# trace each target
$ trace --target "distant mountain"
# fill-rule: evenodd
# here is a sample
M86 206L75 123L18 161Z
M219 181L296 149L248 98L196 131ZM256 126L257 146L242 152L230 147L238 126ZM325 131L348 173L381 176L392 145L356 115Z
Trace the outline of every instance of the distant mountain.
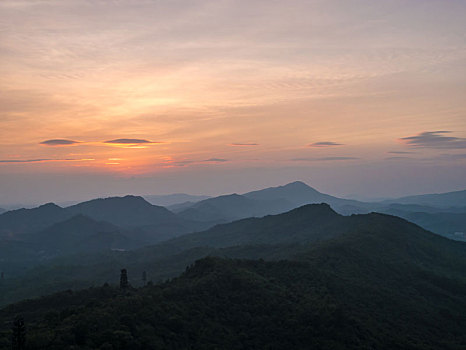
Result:
M466 207L435 207L416 204L405 204L393 203L382 205L374 206L374 210L378 212L398 216L416 224L430 231L444 236L451 239L460 240L466 240Z
M274 200L283 199L290 203L295 207L301 206L307 204L322 203L326 203L332 206L335 210L339 211L339 208L346 207L344 206L366 207L367 203L356 201L357 200L344 199L325 194L320 192L300 181L296 181L283 186L267 188L262 190L245 193L243 196L256 200Z
M337 213L327 204L313 204L303 206L285 213L277 215L266 216L262 218L251 218L239 220L228 224L222 224L205 231L181 236L172 240L160 244L160 251L179 251L199 246L222 247L245 245L301 244L325 240L350 232L361 231L370 231L377 227L382 228L383 226L392 227L396 224L406 228L415 227L420 231L425 231L409 222L394 216L376 213L343 216ZM439 213L435 214L404 212L397 214L424 227L429 227L434 231L459 240L464 238L458 235L454 238L452 234L456 232L466 232L466 215L459 213Z
M245 193L244 196L251 199L260 200L282 199L286 199L295 205L310 204L316 202L321 203L336 198L329 195L323 194L301 181L296 181L282 186L272 187L256 191Z
M86 215L96 220L105 221L123 227L131 227L149 225L164 223L172 223L177 221L176 216L164 207L152 205L141 197L128 195L124 197L113 197L96 199L80 203L66 208L69 213Z
M182 207L174 208L180 216L194 220L214 222L218 223L231 221L249 217L260 217L266 215L271 215L285 212L292 209L306 204L319 203L329 203L334 209L343 214L366 212L370 205L353 200L343 199L321 193L302 182L297 181L283 186L268 188L262 190L250 192L241 195L235 194L216 197L212 198L193 204L186 203Z
M206 225L198 223L179 217L164 207L153 205L148 202L141 197L131 195L123 197L113 197L88 201L66 208L66 210L75 215L82 214L99 221L104 221L123 228L130 229L135 229L139 239L152 243L164 240L183 233L192 232L199 229L205 229Z
M129 249L146 244L153 244L186 233L207 228L209 224L190 221L177 216L164 207L151 205L141 197L127 196L92 200L65 208L49 203L33 209L21 209L9 211L0 215L0 241L6 240L0 244L0 254L16 256L13 260L17 262L15 270L56 255L73 254L84 251L101 251L107 249Z
M106 222L101 221L97 221L83 215L79 214L67 220L56 224L48 228L33 234L26 241L34 243L38 246L43 255L51 256L52 255L71 253L99 251L114 249L131 249L142 244L132 240L120 232L119 228Z
M216 226L206 231L184 235L168 241L127 252L117 252L95 255L76 255L68 258L64 257L38 269L12 283L6 290L0 290L0 304L17 299L19 296L28 297L36 293L37 282L34 276L41 276L40 283L48 292L55 291L64 286L76 285L76 281L80 281L79 286L83 287L111 281L119 272L119 267L125 266L133 271L134 276L140 276L144 270L154 280L165 279L183 271L185 267L197 259L210 255L245 258L284 259L302 254L308 245L340 237L356 232L376 232L380 230L432 235L421 228L400 218L388 215L374 213L361 215L343 216L335 212L326 204L312 204L295 209L287 213L259 218L250 218ZM13 294L8 291L15 290Z
M448 213L443 212L437 213L415 212L392 211L392 214L403 218L431 231L448 237L452 239L466 240L466 211L462 213Z
M251 218L239 220L231 223L218 225L206 231L182 236L166 242L167 245L174 245L185 249L200 246L223 247L240 245L261 244L307 243L318 240L327 239L343 233L350 229L353 218L339 215L326 204L310 204L279 215L271 215L260 218Z
M212 198L198 202L186 209L179 212L178 215L186 219L209 222L228 222L247 217L262 216L269 214L276 214L288 210L291 205L287 201L282 199L274 200L255 200L236 194L231 194Z
M53 225L37 232L20 234L12 239L0 239L0 270L4 271L8 274L17 274L20 270L41 264L52 258L69 254L100 252L110 251L112 249L125 250L143 246L146 242L139 241L139 237L128 234L133 232L123 232L117 227L111 224L104 222L99 222L82 215L78 215L71 218Z
M209 196L199 195L192 195L181 193L174 193L176 194L162 195L147 195L143 196L145 200L152 204L167 207L178 204L186 202L190 202L194 203L199 201L204 200L209 198Z
M7 211L6 209L0 208L0 214L1 214Z
M412 196L403 197L395 199L384 201L383 203L415 204L427 206L446 208L453 207L466 207L466 190L461 190L463 191L459 191L437 194L428 194Z
M362 214L374 211L399 216L414 222L433 232L457 239L459 236L452 236L456 232L464 232L463 216L466 211L466 191L461 191L435 195L413 196L379 202L369 203L335 197L320 192L300 181L296 181L283 186L273 187L246 193L242 195L231 195L216 197L196 203L186 203L170 208L183 217L210 223L223 223L247 217L259 217L269 214L282 213L305 204L314 203L328 203L338 212L345 215L357 213Z
M312 245L303 245L306 249L287 261L268 262L205 258L188 267L180 277L161 284L122 292L110 286L75 292L70 291L12 305L0 311L0 347L8 348L10 342L11 320L20 313L26 321L28 345L32 348L62 349L69 347L107 348L242 349L441 349L462 350L466 341L466 244L444 239L402 219L382 214L352 215L340 223L344 233ZM328 217L314 226L327 225L340 216L324 206L306 206L281 217L282 236L288 236L306 222L305 217L320 213ZM136 272L128 268L129 276ZM279 232L270 234L277 239ZM287 222L292 231L285 230Z
M449 208L441 207L437 207L415 204L408 204L393 203L386 205L380 205L377 210L381 210L385 212L389 213L393 215L398 215L395 213L410 212L419 212L435 214L440 213L466 213L466 206L462 207L447 207Z
M187 209L192 206L196 204L198 202L191 201L188 201L184 202L178 203L171 205L167 206L166 208L175 213L178 213L184 210L185 209Z
M32 209L19 209L6 212L0 215L0 238L2 237L6 238L15 236L21 234L29 233L41 230L51 225L70 218L72 214L66 210L52 203L48 203Z

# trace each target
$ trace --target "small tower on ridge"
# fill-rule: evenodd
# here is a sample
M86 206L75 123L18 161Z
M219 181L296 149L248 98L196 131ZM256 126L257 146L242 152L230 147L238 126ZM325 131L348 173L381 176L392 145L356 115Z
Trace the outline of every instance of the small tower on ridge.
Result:
M127 270L125 269L121 269L120 282L120 289L126 289L128 286Z

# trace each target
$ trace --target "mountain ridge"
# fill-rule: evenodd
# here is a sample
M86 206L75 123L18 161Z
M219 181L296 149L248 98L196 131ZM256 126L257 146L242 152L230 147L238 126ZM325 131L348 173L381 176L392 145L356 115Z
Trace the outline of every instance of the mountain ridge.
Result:
M206 257L191 264L179 277L157 285L123 291L108 285L75 292L68 291L12 305L0 311L0 347L9 345L9 335L1 326L20 312L27 319L28 337L31 345L44 344L51 350L73 345L93 347L113 346L125 348L155 347L181 349L187 348L200 349L220 347L224 349L250 348L339 349L406 349L415 350L432 349L461 350L466 342L464 331L466 324L466 244L452 241L425 231L416 225L385 214L352 215L357 224L353 230L310 246L296 258L278 261L243 260ZM310 208L325 211L332 221L334 215L327 205ZM289 215L297 217L308 212L309 208L301 208ZM91 323L104 317L113 321ZM363 221L371 221L363 231ZM127 269L130 275L136 272L132 269Z
M462 207L466 206L466 190L461 190L459 191L455 191L442 193L438 193L417 195L407 196L394 199L390 200L383 201L383 203L391 203L410 204L414 204L427 205L446 208L451 207Z

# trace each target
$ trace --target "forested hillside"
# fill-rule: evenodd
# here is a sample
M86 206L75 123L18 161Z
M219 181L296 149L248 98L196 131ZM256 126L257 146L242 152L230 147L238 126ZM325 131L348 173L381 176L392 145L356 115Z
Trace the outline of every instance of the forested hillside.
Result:
M161 284L134 289L130 287L122 290L114 286L104 286L76 292L64 292L35 300L12 305L0 311L1 336L0 344L7 350L10 340L10 326L14 318L21 314L27 324L28 349L63 349L72 345L79 349L97 348L104 349L148 349L153 348L176 349L236 349L240 348L297 349L464 349L466 342L464 331L466 323L466 247L464 243L451 241L418 229L408 230L402 219L390 225L382 221L372 228L353 232L310 246L291 261L279 261L273 262L211 258L202 259L187 269L180 277Z

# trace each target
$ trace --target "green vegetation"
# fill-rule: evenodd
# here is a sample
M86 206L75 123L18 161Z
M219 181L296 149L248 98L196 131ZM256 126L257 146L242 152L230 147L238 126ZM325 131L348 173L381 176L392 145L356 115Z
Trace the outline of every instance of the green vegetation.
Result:
M277 260L282 259L294 259L307 249L307 244L313 244L353 232L384 232L384 230L404 232L411 235L433 236L421 228L397 217L379 214L354 215L347 217L339 215L326 204L304 206L283 214L258 218L245 219L228 224L219 225L209 230L182 236L166 242L132 251L109 251L105 253L73 255L45 262L43 265L30 270L17 278L7 275L0 287L0 307L24 299L52 293L60 290L84 288L101 285L105 283L117 283L120 269L124 267L133 272L129 275L130 283L137 287L143 285L140 276L146 270L148 279L156 282L177 276L189 265L195 261L209 255L232 258Z
M117 287L105 286L76 292L68 291L8 306L0 312L0 348L10 348L12 321L21 314L26 322L28 349L35 349L319 349L465 349L466 342L466 244L448 240L425 231L403 220L384 215L355 216L353 230L335 238L306 246L290 261L235 260L210 257L199 260L179 277L161 284L122 291ZM135 273L128 267L128 277Z

